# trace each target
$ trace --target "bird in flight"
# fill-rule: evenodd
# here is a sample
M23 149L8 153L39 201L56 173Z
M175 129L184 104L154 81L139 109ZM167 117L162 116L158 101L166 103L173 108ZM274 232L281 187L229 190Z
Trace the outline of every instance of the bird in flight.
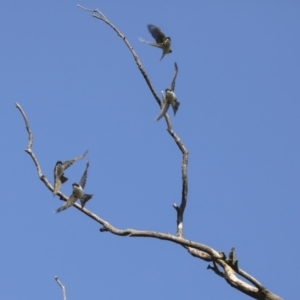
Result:
M83 154L75 158L64 162L60 161L57 161L57 162L54 169L54 186L53 195L55 196L59 190L62 184L66 182L68 179L68 178L64 176L64 171L68 168L75 162L84 158L88 151L87 151Z
M73 183L72 185L73 191L71 195L67 201L59 208L55 211L58 213L70 207L71 206L79 199L81 203L81 205L82 209L85 205L87 201L91 199L93 195L91 194L85 194L84 189L86 182L87 178L87 174L89 166L89 162L88 160L86 167L86 168L80 181L78 185L78 183Z
M169 106L171 105L173 109L174 115L175 116L180 104L181 103L177 101L177 98L174 91L175 89L175 83L178 72L178 67L176 61L175 63L175 70L173 78L171 84L169 88L165 89L165 96L163 93L163 100L160 114L156 117L156 121L160 120L165 115L168 110Z
M172 52L171 47L171 39L170 37L166 37L159 27L158 27L154 25L150 24L148 25L147 26L149 31L154 39L155 39L156 43L150 42L147 41L141 38L140 37L140 41L148 44L152 46L160 48L163 52L160 61L161 61L166 54L168 54Z

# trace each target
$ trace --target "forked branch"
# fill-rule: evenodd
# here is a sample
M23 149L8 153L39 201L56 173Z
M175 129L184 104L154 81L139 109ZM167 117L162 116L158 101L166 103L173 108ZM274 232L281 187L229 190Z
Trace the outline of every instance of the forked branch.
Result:
M183 237L183 216L185 208L187 203L188 189L187 171L188 157L188 151L179 137L174 131L168 114L165 114L165 118L167 125L167 130L170 135L176 143L182 154L182 165L181 169L182 177L182 191L181 202L180 206L173 204L173 206L176 210L177 214L177 236ZM138 56L124 34L122 34L118 28L108 20L104 14L98 9L89 9L84 7L80 5L76 5L82 9L91 12L92 16L104 22L114 30L117 34L124 42L131 53L151 92L160 107L162 106L162 102L155 91L149 78Z

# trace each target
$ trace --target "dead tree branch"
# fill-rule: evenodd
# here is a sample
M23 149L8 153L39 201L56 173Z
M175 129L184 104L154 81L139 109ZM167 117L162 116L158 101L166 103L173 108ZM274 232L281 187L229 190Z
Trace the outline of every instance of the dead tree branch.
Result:
M49 181L43 174L41 168L37 159L33 151L32 152L33 140L33 135L29 126L29 123L26 115L21 106L17 103L15 104L17 108L21 113L23 117L25 124L26 129L28 133L28 138L29 140L27 148L25 150L30 156L32 159L35 165L40 179L46 186L49 190L53 192L55 190L54 189ZM56 193L62 198L67 199L66 195L65 197L61 192Z
M165 114L165 118L167 125L167 130L179 148L182 153L182 193L181 202L180 206L173 204L173 206L176 210L177 214L177 236L183 237L183 216L185 208L187 203L188 189L187 171L188 157L188 151L181 140L172 128L172 125L168 114ZM117 34L124 42L131 53L150 90L155 99L160 107L163 105L159 97L155 91L147 74L138 56L124 34L122 34L118 28L108 20L104 14L98 9L89 9L84 7L80 5L76 5L80 8L87 11L92 12L92 16L104 22L114 30Z
M182 246L193 256L209 262L213 262L214 267L209 266L208 268L214 270L216 274L217 274L223 278L233 287L247 295L255 299L268 300L280 300L281 298L270 292L255 279L239 268L234 270L231 265L231 260L226 259L225 254L217 251L206 245L189 240L186 239L180 236L176 236L171 234L151 231L146 231L131 229L118 229L102 218L85 208L81 208L79 204L75 203L73 206L95 221L102 225L101 232L109 232L118 236L143 237L153 238L168 241ZM28 134L29 143L25 151L28 153L34 162L39 177L49 190L53 193L53 188L46 176L42 174L41 168L39 162L32 149L33 143L33 137L26 114L20 105L16 102L16 106L22 114ZM255 286L253 286L238 278L235 274L236 273L252 283ZM60 192L58 194L61 200L67 201L69 198ZM222 272L218 269L217 265L223 268L224 272Z
M208 265L208 269L212 269L215 273L226 280L231 286L245 294L255 299L268 300L280 300L281 298L268 290L258 281L238 267L234 248L229 254L228 260L225 254L217 251L206 245L183 238L183 214L187 203L188 185L187 174L188 152L183 143L173 130L171 124L169 116L166 114L165 118L167 123L167 130L179 148L182 153L182 194L180 206L173 205L177 212L177 236L171 234L151 231L144 231L132 229L118 229L100 217L85 208L81 208L76 202L73 206L97 222L102 225L101 232L109 232L116 235L134 237L146 237L169 241L182 246L192 255L208 262L212 262L213 266ZM78 5L81 8L87 11L92 12L94 17L103 21L113 29L122 39L132 54L136 63L158 104L161 106L161 101L157 95L138 57L126 38L98 9L88 9ZM52 193L53 188L48 179L43 174L39 163L32 149L33 143L33 135L31 131L27 117L21 106L16 102L16 106L22 114L28 134L29 143L25 151L30 155L36 167L39 178ZM60 192L58 194L62 200L67 201L69 198ZM251 284L237 277L236 274L250 282ZM64 291L64 286L55 278ZM218 268L221 267L223 271Z

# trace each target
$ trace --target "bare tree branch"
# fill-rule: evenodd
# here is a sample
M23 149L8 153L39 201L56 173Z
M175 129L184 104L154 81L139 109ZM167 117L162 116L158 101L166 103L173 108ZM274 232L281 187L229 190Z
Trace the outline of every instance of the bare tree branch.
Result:
M179 148L182 153L182 193L181 202L180 206L173 204L173 206L177 212L177 236L183 237L183 216L185 208L187 203L188 189L187 171L188 157L188 151L181 140L172 129L172 125L169 117L166 112L165 118L167 125L167 130ZM124 42L131 53L137 65L153 95L157 102L160 107L162 107L162 103L159 97L156 93L153 87L147 74L144 69L140 60L138 56L129 42L126 38L115 25L110 22L102 12L97 9L89 9L84 7L80 5L76 5L82 9L93 13L92 16L104 22L114 30L117 34Z
M182 195L181 202L180 206L174 203L173 206L176 209L177 213L177 236L182 237L183 237L183 216L187 201L188 189L188 178L187 174L188 156L188 151L185 147L183 143L181 141L176 135L171 128L167 128L169 133L173 138L181 151L183 156L181 169L182 167Z
M103 226L100 230L102 232L109 232L118 236L141 237L155 238L156 239L164 240L178 244L184 247L192 255L206 261L213 262L214 267L209 266L208 269L212 269L217 274L223 278L233 287L247 295L255 299L270 300L280 300L281 298L272 293L265 288L255 279L239 268L235 271L226 258L225 254L217 251L206 245L185 239L180 236L175 236L168 233L164 233L151 231L144 231L132 229L128 229L122 230L115 227L102 218L85 208L81 208L79 204L75 203L73 206ZM16 102L16 106L22 114L29 137L28 136L29 142L27 149L25 150L31 157L36 167L39 177L51 192L54 190L48 179L42 174L38 160L32 150L33 141L33 137L26 114L20 105ZM238 278L234 273L238 274L251 282L255 286L252 286ZM61 200L67 201L69 198L60 192L58 194ZM223 268L224 272L219 271L217 264Z
M29 126L29 123L26 115L21 106L17 103L15 103L15 104L17 108L21 113L23 117L25 124L26 129L28 133L28 138L29 140L27 148L25 150L30 156L32 159L36 167L40 180L46 185L49 190L53 192L55 190L54 189L51 184L48 180L43 174L41 168L37 159L33 151L32 152L33 140L33 135ZM66 198L61 192L58 192L57 194L58 196Z
M183 143L173 130L169 116L166 113L165 117L167 124L167 130L175 142L182 153L182 194L180 207L176 204L173 205L177 212L177 236L171 234L151 231L144 231L132 229L119 229L85 208L81 208L76 202L73 206L103 226L100 230L102 232L109 232L116 235L134 237L146 237L164 240L178 244L184 247L190 254L203 260L213 263L213 267L209 265L207 269L212 269L215 273L226 280L231 286L245 294L255 299L270 300L280 300L281 298L268 290L258 281L238 267L234 248L232 248L228 260L223 252L219 252L206 245L183 238L183 215L187 203L188 185L187 174L188 152ZM92 16L104 22L112 28L122 39L132 54L135 61L146 82L158 104L161 106L162 102L157 95L140 61L133 48L123 34L97 9L88 9L78 5L80 8L93 13ZM20 105L16 102L16 106L22 114L28 134L29 143L25 151L30 155L36 167L39 177L49 190L53 192L53 188L47 178L43 175L38 161L32 149L33 143L33 135L30 129L28 120L25 113ZM58 194L61 200L67 201L69 198L60 192ZM237 277L237 274L246 279L250 284ZM56 280L64 291L64 287L59 281L56 276ZM219 270L218 266L222 268L223 272Z
M106 18L104 14L97 9L89 9L79 5L76 6L82 9L93 13L92 16L104 22L111 27L124 42L132 54L135 61L137 65L152 93L158 104L161 105L161 101L159 97L156 93L152 85L148 76L144 70L144 69L138 57L133 48L130 44L126 38L124 34L123 34Z
M65 287L61 282L58 277L59 276L55 276L55 279L59 286L61 287L63 296L63 300L67 300L66 294L66 290Z

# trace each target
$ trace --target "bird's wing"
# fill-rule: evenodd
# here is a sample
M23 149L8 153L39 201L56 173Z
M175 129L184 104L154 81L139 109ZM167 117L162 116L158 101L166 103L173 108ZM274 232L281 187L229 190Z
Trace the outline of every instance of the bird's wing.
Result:
M152 36L158 44L159 43L163 43L165 39L165 35L164 34L160 29L160 28L154 25L150 24L146 27L148 27L148 29Z
M84 189L86 182L87 178L87 174L89 166L89 161L87 161L86 168L79 183L80 186Z
M61 207L56 210L57 214L58 213L68 208L73 205L76 201L77 199L73 193L72 194L69 198L65 203L65 204L61 206Z
M162 45L155 43L147 41L141 38L139 38L140 41L155 47L162 49L164 47Z
M178 72L178 67L176 62L174 63L175 69L175 70L172 81L170 87L170 88L173 92L175 89L175 85L176 79Z
M156 117L156 121L160 120L166 113L169 107L169 103L165 100L163 103L163 104L160 114Z
M75 162L84 158L88 152L87 150L86 152L79 156L70 160L66 161L63 163L64 169L67 169L69 167Z

